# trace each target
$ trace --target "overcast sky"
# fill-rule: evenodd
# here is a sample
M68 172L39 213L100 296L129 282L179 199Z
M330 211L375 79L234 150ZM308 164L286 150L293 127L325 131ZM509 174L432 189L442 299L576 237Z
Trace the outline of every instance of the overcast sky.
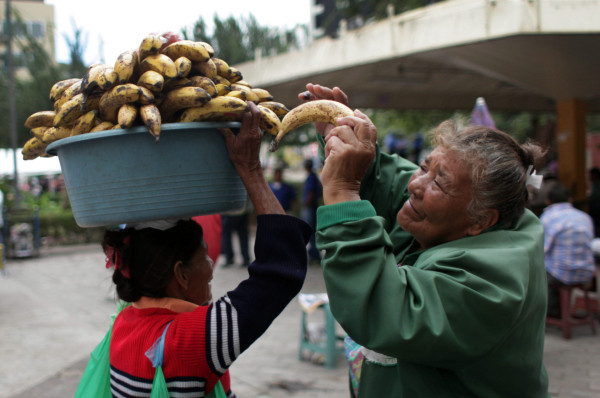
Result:
M207 25L211 23L216 13L221 20L230 16L247 18L252 14L261 26L291 28L299 24L310 24L310 0L238 0L216 1L194 0L104 0L92 3L84 0L45 0L46 4L54 5L56 29L56 59L61 62L70 62L65 36L73 39L74 26L81 29L87 39L87 50L83 56L87 64L103 61L110 64L125 50L137 48L144 36L152 32L179 31L183 28L190 27L202 16ZM103 52L104 60L99 58Z

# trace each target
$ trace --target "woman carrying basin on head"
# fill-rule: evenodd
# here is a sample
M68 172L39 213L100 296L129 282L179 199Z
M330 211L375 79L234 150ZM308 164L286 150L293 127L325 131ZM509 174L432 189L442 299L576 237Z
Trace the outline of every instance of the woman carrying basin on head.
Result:
M201 226L193 220L151 222L106 232L103 243L108 266L114 266L113 279L119 299L132 303L116 316L110 337L110 389L114 397L151 397L154 382L159 379L157 368L161 351L164 380L170 396L211 397L235 397L229 386L229 367L269 326L301 288L306 272L306 245L311 233L310 227L300 219L285 214L263 175L259 155L262 133L259 127L260 113L255 105L250 103L250 111L244 115L240 131L236 136L228 129L223 130L230 157L244 184L257 214L255 260L248 268L249 277L224 296L213 301L210 284L213 273L213 262L209 257Z

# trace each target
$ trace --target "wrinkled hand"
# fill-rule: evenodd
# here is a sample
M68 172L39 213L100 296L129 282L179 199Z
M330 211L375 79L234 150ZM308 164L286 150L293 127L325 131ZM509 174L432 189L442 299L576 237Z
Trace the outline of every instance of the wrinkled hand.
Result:
M243 183L257 215L268 214L285 214L279 202L273 193L264 177L262 166L260 162L260 150L263 134L259 126L261 115L259 110L253 102L247 102L250 110L243 115L241 128L237 136L229 129L221 129L221 133L223 134L230 158L236 169Z
M339 118L339 126L332 128L325 138L325 162L321 175L324 203L329 204L355 200L360 200L360 188L361 182L369 166L375 157L377 134L377 129L369 118L359 110L355 110L355 116Z
M322 99L334 100L348 106L348 96L338 87L330 88L316 84L309 83L306 85L307 91L299 94L298 97L300 100L307 101ZM314 124L317 132L324 137L334 126L330 125L332 124L318 122Z
M241 129L237 135L233 133L230 129L221 129L221 132L224 136L230 159L241 177L246 173L255 172L259 170L262 171L259 154L263 134L259 126L260 118L260 112L256 105L252 102L247 102L249 106L250 110L243 115Z

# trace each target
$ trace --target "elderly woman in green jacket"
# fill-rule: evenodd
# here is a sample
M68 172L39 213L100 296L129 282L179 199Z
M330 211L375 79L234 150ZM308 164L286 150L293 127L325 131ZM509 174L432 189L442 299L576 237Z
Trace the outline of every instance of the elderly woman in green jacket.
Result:
M324 205L317 210L317 246L326 252L322 263L332 313L357 347L351 372L354 388L350 391L361 397L432 397L535 398L548 396L548 379L543 363L543 352L547 293L543 255L543 229L538 219L525 208L528 184L540 184L532 167L544 151L534 143L520 144L507 134L491 128L472 126L458 131L452 122L444 122L434 131L434 150L418 166L400 157L381 152L376 144L377 130L365 114L356 110L353 116L338 119L339 127L316 124L317 129L325 138L325 160L322 175ZM347 104L347 96L339 89L307 84L311 99L331 99Z

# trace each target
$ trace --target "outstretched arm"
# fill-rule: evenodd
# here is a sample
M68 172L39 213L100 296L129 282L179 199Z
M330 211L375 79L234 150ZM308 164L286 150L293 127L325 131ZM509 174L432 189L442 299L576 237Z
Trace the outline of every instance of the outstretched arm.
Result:
M253 102L248 102L250 110L244 114L240 131L236 136L230 129L222 129L221 131L225 138L226 143L230 158L243 182L254 207L257 215L268 214L286 214L270 188L264 176L259 154L263 134L259 126L260 118L260 112Z

